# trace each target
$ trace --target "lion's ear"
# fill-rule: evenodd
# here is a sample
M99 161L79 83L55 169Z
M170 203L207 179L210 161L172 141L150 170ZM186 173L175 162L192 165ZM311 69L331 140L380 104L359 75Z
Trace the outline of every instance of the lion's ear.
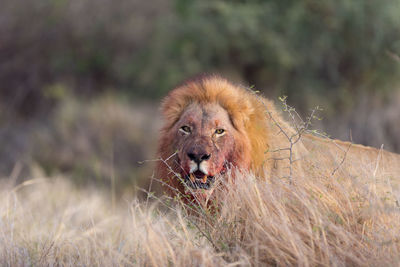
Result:
M234 127L238 130L241 131L245 131L249 122L254 111L250 101L244 98L242 99L236 103L231 103L231 104L227 109Z
M177 105L170 103L172 102L167 100L166 98L161 107L161 112L164 119L164 121L166 124L171 126L176 122L180 115L181 111L181 109Z
M164 117L165 125L166 128L170 128L177 122L183 111L187 106L190 101L187 96L183 95L181 90L173 90L162 100L161 109L162 116Z

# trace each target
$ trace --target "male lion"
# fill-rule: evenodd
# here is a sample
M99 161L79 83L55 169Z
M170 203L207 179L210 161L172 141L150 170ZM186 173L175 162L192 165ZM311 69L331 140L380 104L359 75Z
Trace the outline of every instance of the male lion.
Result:
M216 179L223 183L225 171L231 167L254 172L258 177L269 178L284 178L295 181L297 177L339 178L348 177L354 179L369 178L389 183L396 191L400 180L400 155L377 149L326 138L317 137L306 132L304 128L290 126L276 110L272 102L257 95L251 91L235 85L222 78L215 76L206 76L186 83L170 92L163 101L162 108L165 123L161 131L161 137L159 141L158 154L161 160L158 162L157 173L172 194L190 192L210 192Z

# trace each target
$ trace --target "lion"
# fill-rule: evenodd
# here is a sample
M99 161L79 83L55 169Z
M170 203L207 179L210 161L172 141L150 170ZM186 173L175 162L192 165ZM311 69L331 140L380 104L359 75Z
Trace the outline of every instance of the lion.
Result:
M160 136L158 150L159 161L157 165L157 174L170 194L211 194L217 179L222 185L228 169L234 168L251 172L261 179L279 178L295 181L298 176L331 179L349 177L353 179L369 177L386 181L397 190L400 179L400 155L383 150L331 139L308 133L305 129L294 126L284 120L282 114L278 112L273 102L241 86L236 85L221 77L211 75L188 81L169 92L162 102L162 111L164 122Z

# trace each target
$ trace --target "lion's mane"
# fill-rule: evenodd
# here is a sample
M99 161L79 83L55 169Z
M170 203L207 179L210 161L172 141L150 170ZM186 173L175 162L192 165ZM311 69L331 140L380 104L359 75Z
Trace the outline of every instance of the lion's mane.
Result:
M241 147L237 151L243 161L249 161L252 171L258 174L262 175L266 169L271 169L272 163L265 162L266 156L266 152L273 147L279 147L281 142L276 137L278 128L273 124L277 123L291 131L291 129L276 111L273 104L269 101L258 96L252 91L243 87L237 86L218 76L208 76L188 81L171 91L165 98L162 103L162 112L164 119L164 125L161 131L158 150L158 155L162 160L158 165L157 170L158 176L164 178L176 175L179 171L179 167L173 160L174 148L171 147L172 141L168 137L168 133L172 127L178 120L183 112L191 103L196 102L201 104L212 103L217 103L227 111L233 124L240 134L235 140L235 147ZM172 187L176 187L176 179L167 179ZM275 117L275 122L271 123L270 117Z

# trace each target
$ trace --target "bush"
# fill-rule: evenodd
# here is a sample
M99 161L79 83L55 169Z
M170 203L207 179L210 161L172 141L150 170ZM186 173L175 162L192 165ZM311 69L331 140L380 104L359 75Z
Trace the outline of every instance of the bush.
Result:
M399 66L387 53L400 53L400 7L397 0L369 1L357 0L353 1L277 0L224 1L220 0L190 1L177 0L170 2L155 0L150 2L121 0L117 1L106 0L60 1L43 0L19 2L4 0L0 12L1 60L0 77L2 104L29 116L36 110L47 109L52 102L45 97L44 88L55 83L65 82L81 94L115 88L129 92L134 95L158 97L189 76L203 72L217 72L226 74L231 78L264 88L269 96L276 94L285 94L304 107L314 106L308 103L321 96L337 107L336 103L350 104L354 101L351 97L365 91L383 91L392 89L398 84Z
M137 66L141 64L138 60L144 47L148 46L150 34L160 13L165 12L166 6L162 1L156 0L150 2L121 0L117 1L108 0L56 1L49 0L27 1L4 0L1 5L0 14L1 21L0 26L0 95L3 112L10 116L16 111L21 115L30 117L42 111L46 114L54 101L46 95L46 88L55 84L62 83L74 89L80 96L97 93L110 88L124 88L128 83L124 72L133 65Z
M392 90L399 77L399 64L388 55L389 51L400 52L400 7L397 1L388 0L382 1L261 1L257 0L245 1L181 1L177 0L175 12L160 28L151 49L152 53L144 76L150 88L169 88L186 77L201 72L215 71L229 74L254 85L261 90L265 89L268 95L284 94L305 107L310 107L308 100L321 96L332 104L332 100L345 104L353 103L350 97L362 92Z

